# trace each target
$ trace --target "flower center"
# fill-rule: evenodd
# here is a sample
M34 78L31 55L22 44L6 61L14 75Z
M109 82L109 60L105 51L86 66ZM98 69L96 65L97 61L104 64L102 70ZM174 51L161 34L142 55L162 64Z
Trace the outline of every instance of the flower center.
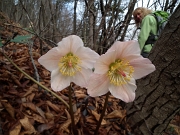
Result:
M107 74L110 80L110 84L111 83L115 85L119 86L123 84L126 84L132 77L132 73L134 72L134 68L131 66L130 66L129 62L123 60L117 59L116 61L110 64L109 69Z
M61 58L58 64L59 68L59 70L63 75L68 76L74 76L77 72L81 70L81 66L80 68L79 63L81 62L79 58L78 57L74 55L70 52L71 53L69 53Z

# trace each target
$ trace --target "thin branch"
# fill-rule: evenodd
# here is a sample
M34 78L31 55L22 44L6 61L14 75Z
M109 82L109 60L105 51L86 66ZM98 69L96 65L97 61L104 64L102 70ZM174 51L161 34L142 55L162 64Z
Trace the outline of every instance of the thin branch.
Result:
M32 22L32 21L25 7L24 6L22 1L20 0L19 0L22 6L22 7L26 13L27 15L27 17L30 23L30 25L33 30L36 36L37 35L38 37L38 35L35 31L35 29L31 22Z
M35 74L37 82L39 82L39 76L38 71L35 65L34 60L32 54L32 43L27 44L29 45L29 52L30 58L34 68L35 72Z
M37 34L31 31L18 26L12 24L6 23L4 23L4 25L11 26L22 29L23 30L31 34L35 35ZM48 41L54 45L55 46L57 46L57 44L51 40L44 38L40 36L38 36L39 38L43 40Z
M110 93L109 91L106 95L104 106L102 111L98 122L95 130L94 135L98 135L98 132L101 125L101 123L105 114L105 112L107 108L109 95L110 95Z
M71 83L68 89L69 93L69 100L70 112L69 110L71 117L71 126L74 134L76 135L77 133L77 131L75 125L74 114L73 109L72 96L72 89L73 91L72 86Z

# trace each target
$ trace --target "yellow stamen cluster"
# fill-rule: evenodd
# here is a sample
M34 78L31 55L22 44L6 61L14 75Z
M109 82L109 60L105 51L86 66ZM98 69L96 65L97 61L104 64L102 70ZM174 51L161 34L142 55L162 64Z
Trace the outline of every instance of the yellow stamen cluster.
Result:
M132 77L132 73L134 72L134 68L129 64L130 63L124 60L117 59L116 61L110 64L108 73L107 74L110 80L110 83L115 84L113 85L119 86L127 83Z
M81 70L81 67L79 66L80 62L81 62L79 58L71 53L68 53L68 54L62 57L59 62L58 67L59 65L59 70L63 75L68 76L74 76L77 72Z

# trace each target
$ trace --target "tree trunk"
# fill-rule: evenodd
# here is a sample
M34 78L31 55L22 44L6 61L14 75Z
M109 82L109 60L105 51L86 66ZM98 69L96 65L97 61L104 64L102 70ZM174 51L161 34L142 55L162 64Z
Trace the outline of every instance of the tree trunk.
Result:
M89 36L88 34L89 38L89 43L88 43L91 49L95 48L94 47L94 29L93 31L94 25L94 0L88 0L89 6Z
M180 110L180 35L180 4L170 18L170 20L167 24L162 34L156 43L151 52L149 58L153 63L156 67L156 71L149 75L137 81L138 88L136 92L136 99L133 103L127 104L126 108L127 110L127 120L129 123L133 133L136 135L160 135L167 127L169 123L177 112Z
M76 24L77 14L76 10L77 8L77 4L78 0L75 0L74 3L74 10L73 23L73 34L76 34Z
M128 27L132 18L131 15L132 17L132 13L134 9L135 5L137 1L138 0L132 0L129 2L128 11L126 15L125 14L124 25L125 27L124 28L121 35L120 41L124 41L125 37L125 36L127 32Z

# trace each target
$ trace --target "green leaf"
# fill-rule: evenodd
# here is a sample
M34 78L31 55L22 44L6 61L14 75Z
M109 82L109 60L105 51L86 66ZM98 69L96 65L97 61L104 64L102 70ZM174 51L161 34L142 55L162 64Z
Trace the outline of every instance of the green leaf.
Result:
M30 41L28 40L32 38L32 36L30 35L24 35L26 36L21 35L17 35L13 40L12 38L10 42L22 43L26 43Z

